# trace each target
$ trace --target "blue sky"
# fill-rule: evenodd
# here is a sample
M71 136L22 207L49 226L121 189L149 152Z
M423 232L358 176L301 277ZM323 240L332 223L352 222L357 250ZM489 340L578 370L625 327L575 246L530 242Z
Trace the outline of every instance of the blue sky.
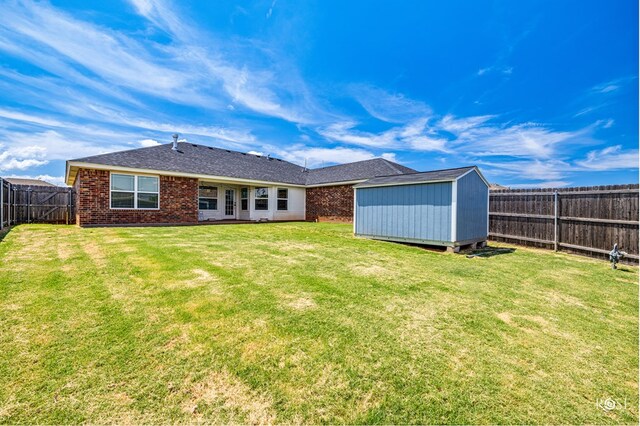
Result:
M147 0L95 2L77 0L46 3L3 2L0 29L0 176L42 176L61 183L65 159L168 142L175 131L190 142L268 154L301 164L321 166L382 156L422 171L478 164L490 181L512 186L572 186L638 182L638 4L634 1L366 1L358 2L330 1L182 2Z

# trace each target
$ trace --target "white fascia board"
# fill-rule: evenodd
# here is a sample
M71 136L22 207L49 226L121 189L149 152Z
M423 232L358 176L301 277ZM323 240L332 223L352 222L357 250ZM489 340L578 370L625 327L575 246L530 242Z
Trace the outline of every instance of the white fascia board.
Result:
M78 162L68 162L68 167L74 167L90 169L127 172L132 173L147 174L151 174L167 176L185 177L231 183L238 183L250 185L275 185L304 188L304 185L280 182L263 181L247 179L201 174L158 170L106 165L101 164Z
M451 241L456 242L457 240L457 201L458 197L457 190L457 184L458 184L457 180L452 182L452 191L451 214Z
M478 175L489 188L490 184L489 183L477 167L473 167L473 168L463 174L459 176L455 179L456 181L467 175L473 171L477 171L476 172Z
M69 183L69 174L70 170L69 161L66 161L65 164L65 182L67 185L71 185Z

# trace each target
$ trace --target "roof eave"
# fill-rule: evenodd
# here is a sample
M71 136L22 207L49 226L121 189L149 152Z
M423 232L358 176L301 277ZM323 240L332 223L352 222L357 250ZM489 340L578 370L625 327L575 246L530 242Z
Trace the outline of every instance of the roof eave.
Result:
M220 176L204 174L180 172L141 168L135 168L123 166L108 165L96 163L81 162L71 161L67 161L67 181L70 177L70 171L72 167L101 170L116 171L135 173L140 173L162 175L168 176L187 177L206 180L212 180L231 183L240 183L250 185L278 185L294 187L306 187L306 185L286 182L268 181Z

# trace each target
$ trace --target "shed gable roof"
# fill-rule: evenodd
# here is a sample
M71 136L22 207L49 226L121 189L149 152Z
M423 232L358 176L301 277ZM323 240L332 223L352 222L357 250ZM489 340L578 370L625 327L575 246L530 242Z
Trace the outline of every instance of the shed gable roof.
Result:
M469 166L467 167L421 172L399 175L386 176L370 179L365 182L355 185L355 188L359 188L383 186L403 185L447 181L454 181L472 171L476 172L488 186L489 185L476 166Z

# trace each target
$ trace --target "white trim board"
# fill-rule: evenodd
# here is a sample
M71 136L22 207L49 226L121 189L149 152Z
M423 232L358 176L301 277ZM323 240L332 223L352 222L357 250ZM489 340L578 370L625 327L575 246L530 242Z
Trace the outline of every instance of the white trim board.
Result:
M457 184L458 184L457 180L452 181L452 185L451 192L452 190L451 208L451 241L457 241L457 207L458 195Z

